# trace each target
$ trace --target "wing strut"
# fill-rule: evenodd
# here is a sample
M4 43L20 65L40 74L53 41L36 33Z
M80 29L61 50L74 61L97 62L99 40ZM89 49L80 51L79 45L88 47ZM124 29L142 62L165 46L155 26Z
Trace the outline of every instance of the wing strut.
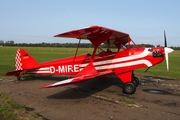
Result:
M74 62L77 55L77 54L81 40L80 38L79 40L75 54L73 62Z
M128 48L132 47L130 45L131 40L132 42L137 49L138 47L133 40L129 37L128 38Z
M139 48L131 38L129 37L136 48Z

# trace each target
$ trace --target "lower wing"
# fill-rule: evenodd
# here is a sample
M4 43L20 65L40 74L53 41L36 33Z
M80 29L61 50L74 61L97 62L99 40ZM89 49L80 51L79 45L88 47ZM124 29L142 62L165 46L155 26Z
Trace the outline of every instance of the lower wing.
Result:
M101 72L97 72L89 74L87 74L80 76L69 79L68 79L61 81L51 84L44 86L39 87L41 88L49 88L53 87L62 86L64 85L77 83L93 78L94 78L105 75L111 74L115 73L113 71L109 70L110 71Z

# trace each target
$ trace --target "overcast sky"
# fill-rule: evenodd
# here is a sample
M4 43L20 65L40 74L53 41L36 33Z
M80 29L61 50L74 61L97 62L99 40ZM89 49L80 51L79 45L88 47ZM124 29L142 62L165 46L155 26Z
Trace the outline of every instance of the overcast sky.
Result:
M5 41L9 40L13 40L17 43L40 43L44 42L53 43L62 43L79 42L73 39L55 38L53 36L60 33L64 32L94 25L102 26L124 32L129 34L136 44L142 44L140 43L148 44L159 45L164 45L163 31L165 30L166 32L168 42L168 46L180 46L180 0L115 0L0 0L0 39Z

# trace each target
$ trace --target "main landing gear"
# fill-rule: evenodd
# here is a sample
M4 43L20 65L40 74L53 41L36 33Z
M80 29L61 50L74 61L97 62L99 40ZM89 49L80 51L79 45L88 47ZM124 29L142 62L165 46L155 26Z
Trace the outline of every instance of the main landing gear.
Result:
M133 77L133 82L128 82L124 84L123 88L123 92L127 94L134 94L136 90L136 88L139 84L139 79L137 77Z
M135 93L136 89L136 86L131 82L127 82L129 83L125 83L123 87L123 92L127 94L131 94Z

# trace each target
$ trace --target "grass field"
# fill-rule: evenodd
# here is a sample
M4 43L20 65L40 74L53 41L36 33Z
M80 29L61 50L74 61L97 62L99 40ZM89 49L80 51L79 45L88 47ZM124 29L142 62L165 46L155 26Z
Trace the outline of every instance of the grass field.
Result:
M144 73L145 69L139 69L135 71L135 73L147 75L151 75L161 77L171 78L176 79L180 79L180 74L179 76L180 70L180 51L178 50L177 50L170 54L169 55L170 73L167 73L166 69L166 65L165 61L149 69L148 72ZM24 49L28 52L39 62L44 62L50 60L57 59L74 55L75 53L76 48L60 48L42 47L26 47L22 49ZM19 50L19 47L0 47L0 76L4 76L6 72L10 70L14 70L15 68L14 63L15 65L15 60L14 62L15 57L15 53L18 48ZM92 53L93 49L91 48L79 48L78 54L87 53Z
M19 104L12 100L12 98L11 98L5 94L0 92L0 120L43 120L43 118L37 114L35 113L31 113L27 111L25 107Z

